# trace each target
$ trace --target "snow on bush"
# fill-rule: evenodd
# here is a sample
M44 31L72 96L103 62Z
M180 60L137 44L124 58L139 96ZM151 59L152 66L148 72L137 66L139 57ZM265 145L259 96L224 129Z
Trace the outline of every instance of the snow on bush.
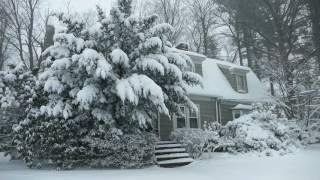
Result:
M310 121L307 127L304 128L303 136L302 137L302 142L307 145L310 144L320 143L320 120L318 119L313 119L315 120L310 120ZM301 122L300 123L301 125ZM303 123L304 125L304 122Z
M119 133L109 133L106 140L103 140L99 138L84 139L84 142L88 143L90 148L89 152L87 156L90 160L91 157L92 159L88 165L91 167L95 167L120 168L140 168L154 164L154 149L156 138L154 134L150 133L123 134L118 132Z
M219 137L217 133L212 131L205 131L201 129L186 129L180 128L182 129L177 129L173 131L170 138L177 142L186 145L186 149L189 154L194 158L200 158L203 153L209 151L213 151L214 148L218 146L219 142Z
M277 106L269 104L256 104L252 113L241 117L235 120L228 122L219 132L220 136L224 139L230 140L235 144L232 146L230 146L226 149L231 152L248 152L253 151L260 152L264 152L268 155L273 152L277 152L281 154L285 154L294 151L301 146L300 140L302 131L299 127L291 123L287 119L282 117L277 108Z
M219 132L222 139L227 139L233 141L233 146L229 146L226 151L233 152L249 152L253 151L271 153L269 152L277 151L281 154L287 153L293 151L300 146L299 140L291 133L289 128L286 124L286 120L272 119L267 120L258 118L252 114L248 114L226 124Z
M34 98L38 95L36 91L36 77L30 72L32 71L27 71L25 66L21 64L16 65L10 65L9 69L4 71L0 71L0 151L4 151L8 154L15 158L13 154L15 154L14 146L12 148L12 143L13 133L12 129L15 124L24 119L31 108L31 103L34 103Z

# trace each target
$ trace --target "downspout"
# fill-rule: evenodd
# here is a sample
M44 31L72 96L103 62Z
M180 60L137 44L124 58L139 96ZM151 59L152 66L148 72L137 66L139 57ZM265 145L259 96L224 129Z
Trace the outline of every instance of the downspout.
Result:
M219 110L219 118L220 124L222 124L221 111L221 102L223 101L219 100L218 106Z

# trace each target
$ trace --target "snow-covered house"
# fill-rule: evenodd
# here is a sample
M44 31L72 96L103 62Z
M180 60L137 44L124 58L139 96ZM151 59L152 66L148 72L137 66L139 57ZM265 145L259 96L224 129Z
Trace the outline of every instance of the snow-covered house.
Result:
M225 124L230 121L246 113L250 112L252 103L259 102L270 101L271 99L263 85L251 69L247 67L241 66L231 63L208 58L203 55L188 51L180 50L176 50L187 55L193 60L195 67L193 71L199 74L203 77L203 87L189 87L188 92L191 99L198 107L199 112L194 112L183 106L180 107L185 116L180 116L174 115L170 118L164 115L159 115L159 118L153 123L157 133L161 140L168 140L171 132L177 128L202 128L205 121L209 123L212 122L217 122L221 124Z

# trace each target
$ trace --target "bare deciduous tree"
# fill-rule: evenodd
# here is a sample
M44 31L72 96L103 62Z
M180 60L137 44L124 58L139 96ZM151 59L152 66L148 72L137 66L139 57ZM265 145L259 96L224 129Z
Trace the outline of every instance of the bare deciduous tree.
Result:
M7 36L8 32L9 24L10 23L8 15L3 2L1 0L0 5L0 70L4 69L3 68L4 62L6 61L7 57L7 53L9 45Z
M155 0L150 2L149 7L151 7L151 13L155 13L159 16L159 20L162 22L167 23L171 25L175 28L175 31L168 37L169 41L175 44L178 43L182 36L185 30L186 16L186 8L183 0Z
M209 50L210 42L208 41L212 41L212 32L215 27L216 24L217 26L216 18L216 14L215 14L217 6L215 1L213 0L188 0L187 3L189 9L191 14L190 14L192 18L190 20L196 23L195 26L198 26L200 29L199 34L200 32L200 36L202 36L202 43L203 52L205 55L209 55Z
M6 7L10 21L10 33L8 37L10 43L17 51L19 55L20 59L28 68L32 70L32 69L36 68L37 63L40 59L39 46L39 42L42 41L38 39L42 36L40 36L36 29L37 22L37 18L39 14L39 10L40 0L20 0L18 1L14 0L5 0Z

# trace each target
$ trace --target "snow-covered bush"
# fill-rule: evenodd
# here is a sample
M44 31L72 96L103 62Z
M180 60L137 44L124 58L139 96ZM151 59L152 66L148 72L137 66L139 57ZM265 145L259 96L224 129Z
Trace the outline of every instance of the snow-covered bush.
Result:
M200 158L203 153L210 151L208 152L214 151L215 148L219 146L220 142L219 141L219 137L217 133L212 131L205 131L201 129L192 129L180 128L182 129L177 129L173 131L170 137L173 140L182 144L186 145L186 149L189 154L194 158Z
M263 152L269 153L273 151L277 151L281 154L287 153L292 151L301 146L300 141L302 132L300 127L295 124L280 116L279 117L279 112L275 111L276 106L262 105L258 104L252 113L241 117L235 120L229 122L218 132L221 138L229 140L233 142L233 146L229 146L226 150L232 152L248 152L252 151Z
M135 18L131 13L131 0L118 0L118 8L113 8L108 18L100 8L98 8L98 21L95 28L86 28L83 23L63 16L58 16L65 25L65 29L61 28L54 36L54 44L43 53L46 58L41 67L38 82L46 98L42 103L33 104L33 108L26 119L15 127L16 136L15 141L18 150L29 166L33 166L41 160L46 160L59 167L64 168L92 164L111 167L140 167L147 163L150 153L148 149L153 149L153 145L148 139L152 138L150 134L142 135L151 124L151 120L157 117L158 113L179 113L179 105L183 104L191 108L197 108L187 96L186 86L201 85L201 77L195 73L187 71L194 66L190 58L176 52L167 45L166 36L173 30L169 24L157 24L156 16L151 16L143 19ZM121 164L121 160L130 162L129 156L137 160L130 165ZM99 163L101 154L105 150L110 152L102 156L106 161ZM113 141L109 136L117 136L119 132L121 135L118 141ZM125 143L131 146L116 145L112 143ZM137 152L137 146L147 146ZM114 156L113 151L117 152L120 156ZM140 142L133 146L135 139ZM143 151L146 156L139 156ZM94 143L106 141L106 143ZM131 137L133 142L129 142Z
M318 119L313 119L315 120L310 120L309 125L306 127L304 122L300 122L301 126L304 126L305 128L303 130L303 136L301 138L303 143L307 145L310 144L320 143L320 120Z
M227 151L234 152L247 152L254 151L261 152L273 150L282 153L286 153L291 151L299 147L299 140L295 137L291 135L294 133L291 133L289 127L285 125L286 123L281 120L277 119L266 121L260 119L256 119L252 114L249 114L241 117L235 120L228 123L221 129L220 134L221 137L232 141L234 145L227 148Z
M151 165L154 163L154 149L156 138L153 133L149 133L143 132L144 133L125 134L121 134L115 135L115 133L111 133L105 141L99 138L85 139L84 141L88 143L90 148L90 152L88 157L91 158L89 166L92 167L97 167L120 168L139 168Z

